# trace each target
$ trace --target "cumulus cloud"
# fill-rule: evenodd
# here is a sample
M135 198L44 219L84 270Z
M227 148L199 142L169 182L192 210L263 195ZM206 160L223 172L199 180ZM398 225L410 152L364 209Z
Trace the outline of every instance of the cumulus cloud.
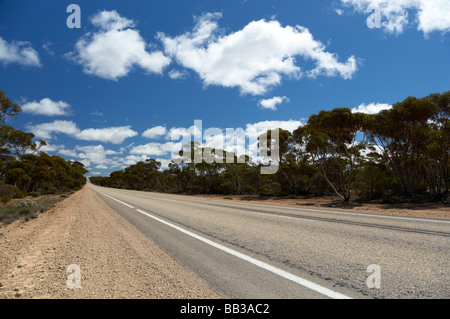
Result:
M411 20L417 23L417 29L423 32L426 36L430 33L435 31L445 33L450 31L450 2L447 0L341 0L342 4L348 7L353 7L355 11L365 14L371 13L375 10L379 10L382 19L381 26L386 32L394 34L399 34L403 32ZM411 19L409 13L415 14L415 18Z
M195 19L197 23L192 31L175 37L171 37L163 33L158 35L164 46L165 52L185 68L193 70L200 76L206 86L215 85L226 87L238 87L243 94L261 95L272 87L280 85L283 77L298 78L304 75L314 78L320 75L329 76L339 76L345 79L351 79L353 74L357 71L357 60L353 55L344 62L339 62L337 55L326 51L322 43L314 39L308 29L300 26L288 26L284 27L277 21L260 20L251 22L241 30L225 35L223 30L219 28L218 21L221 17L221 13L209 13ZM304 70L296 64L298 58L311 61L316 65L313 69Z
M49 140L55 138L55 134L62 133L80 140L106 142L116 144L121 144L125 139L136 136L139 134L132 130L130 126L113 127L96 129L92 128L80 130L74 122L70 121L57 121L59 120L53 122L34 125L29 125L28 129L37 137Z
M57 153L64 156L75 157L77 156L77 152L74 150L69 150L64 148L59 150L58 151Z
M181 148L181 143L168 142L166 143L150 143L143 145L139 145L134 147L130 150L130 154L136 155L157 156L164 156L169 155L173 151L176 146L179 146L178 150L182 149Z
M142 135L144 137L150 139L155 139L160 138L160 137L165 135L167 131L166 127L162 126L156 126L145 131Z
M168 74L169 77L174 80L180 79L184 79L187 75L188 74L184 71L180 71L175 69L172 69Z
M29 125L28 128L36 137L45 139L49 140L54 138L54 134L62 133L67 135L74 136L81 131L77 127L75 123L71 121L61 120L57 120L50 123L45 123L34 125Z
M64 148L64 145L56 145L49 144L42 146L40 149L40 151L47 152L55 152L59 150Z
M77 139L89 141L96 141L107 142L115 144L121 144L125 139L136 136L139 134L130 128L132 126L121 126L119 127L113 127L97 129L93 128L83 130L76 134L75 136Z
M71 107L67 102L61 101L53 101L49 98L45 98L39 101L27 102L22 106L22 110L26 113L30 113L38 115L53 116L57 116L68 115Z
M85 34L76 44L76 48L74 52L69 53L68 56L82 65L85 73L95 75L105 79L114 80L127 75L136 65L149 73L154 73L161 74L164 68L170 64L170 59L161 52L157 50L150 52L147 49L148 46L138 31L134 29L135 25L134 21L122 17L115 11L102 11L96 15L91 19L91 23L98 29L94 32Z
M262 107L260 108L266 109L277 110L277 106L282 103L290 100L285 96L281 97L277 96L270 99L263 99L259 101L258 105Z
M8 42L1 37L0 38L0 63L7 65L13 63L17 63L25 66L42 67L40 60L38 52L33 48L29 42L19 41Z
M376 103L364 104L364 103L355 108L352 109L352 113L359 113L372 114L376 114L382 111L383 110L388 110L392 108L392 105L388 104L380 103Z
M121 153L113 150L105 149L103 145L90 145L88 146L76 146L74 151L75 151L79 154L75 155L81 160L81 162L87 166L91 166L92 164L97 165L108 165L108 167L112 167L116 166L108 156L113 155L119 154Z

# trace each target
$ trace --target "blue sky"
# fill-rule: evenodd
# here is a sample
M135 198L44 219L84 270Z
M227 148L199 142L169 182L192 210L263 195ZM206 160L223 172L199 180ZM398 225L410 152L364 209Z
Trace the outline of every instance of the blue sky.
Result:
M448 90L450 86L450 3L442 0L400 1L378 1L380 8L374 7L375 0L273 1L264 0L230 1L87 1L15 0L0 2L0 90L25 109L21 115L8 123L46 140L49 145L43 150L73 160L83 161L93 175L106 175L147 157L160 159L166 166L170 158L171 141L170 134L194 126L194 120L202 120L203 128L242 128L278 126L291 130L320 110L342 107L373 113L409 96L419 97ZM66 22L70 14L65 11L72 2L81 8L81 28L68 28ZM375 12L381 24L370 29L366 20Z

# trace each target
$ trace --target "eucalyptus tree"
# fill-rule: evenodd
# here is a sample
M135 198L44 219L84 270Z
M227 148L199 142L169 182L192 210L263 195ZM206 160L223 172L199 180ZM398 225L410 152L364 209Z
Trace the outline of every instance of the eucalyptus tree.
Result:
M303 130L305 142L306 151L310 153L318 164L320 173L325 179L332 189L344 202L349 203L351 196L352 186L361 156L361 151L367 147L364 141L357 141L358 135L363 129L365 119L365 115L361 113L352 113L350 109L346 108L336 108L330 111L322 111L311 116Z
M439 109L437 105L427 98L418 99L414 97L409 97L403 101L397 103L389 110L385 110L375 115L369 117L366 133L373 143L377 144L382 152L385 160L388 162L395 176L397 185L400 193L405 196L410 196L418 192L425 192L427 187L426 182L423 177L427 162L426 154L429 147L433 140L433 134L430 122L436 115Z

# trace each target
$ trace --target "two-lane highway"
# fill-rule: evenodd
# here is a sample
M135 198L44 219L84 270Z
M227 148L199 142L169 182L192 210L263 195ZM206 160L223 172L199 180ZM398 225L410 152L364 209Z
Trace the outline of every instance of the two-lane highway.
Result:
M259 205L154 193L104 188L90 184L91 188L109 205L176 260L204 280L224 298L362 298L366 297L387 298L449 298L450 222L446 221L359 214L321 210ZM371 283L380 282L381 288L369 288L367 284L368 278ZM370 265L375 265L380 273L367 272Z

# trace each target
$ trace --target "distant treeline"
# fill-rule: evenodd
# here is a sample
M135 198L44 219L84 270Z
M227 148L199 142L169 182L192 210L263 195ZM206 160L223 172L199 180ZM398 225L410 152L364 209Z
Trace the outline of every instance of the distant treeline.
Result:
M68 161L58 156L50 156L47 154L39 151L42 146L46 145L46 141L41 140L33 142L35 136L31 133L27 133L4 124L7 118L14 118L21 112L21 108L16 104L12 103L10 99L6 97L4 92L0 90L0 197L2 201L6 203L12 198L20 198L24 197L28 194L36 195L43 194L51 194L80 189L86 182L84 175L88 172L82 163L75 161Z
M257 194L263 196L314 195L318 196L335 194L347 202L355 198L362 200L382 199L386 202L395 202L407 199L445 201L449 195L450 171L449 155L450 151L450 91L421 98L410 97L396 104L392 108L373 115L354 113L348 108L338 108L312 115L306 125L300 127L292 133L279 129L280 142L279 149L279 171L273 175L260 175L260 165L243 164L195 163L189 159L181 163L170 163L168 169L160 171L161 163L151 159L132 165L125 169L111 173L109 177L90 177L91 182L98 185L117 188L176 193L205 194ZM223 157L228 156L224 150Z

